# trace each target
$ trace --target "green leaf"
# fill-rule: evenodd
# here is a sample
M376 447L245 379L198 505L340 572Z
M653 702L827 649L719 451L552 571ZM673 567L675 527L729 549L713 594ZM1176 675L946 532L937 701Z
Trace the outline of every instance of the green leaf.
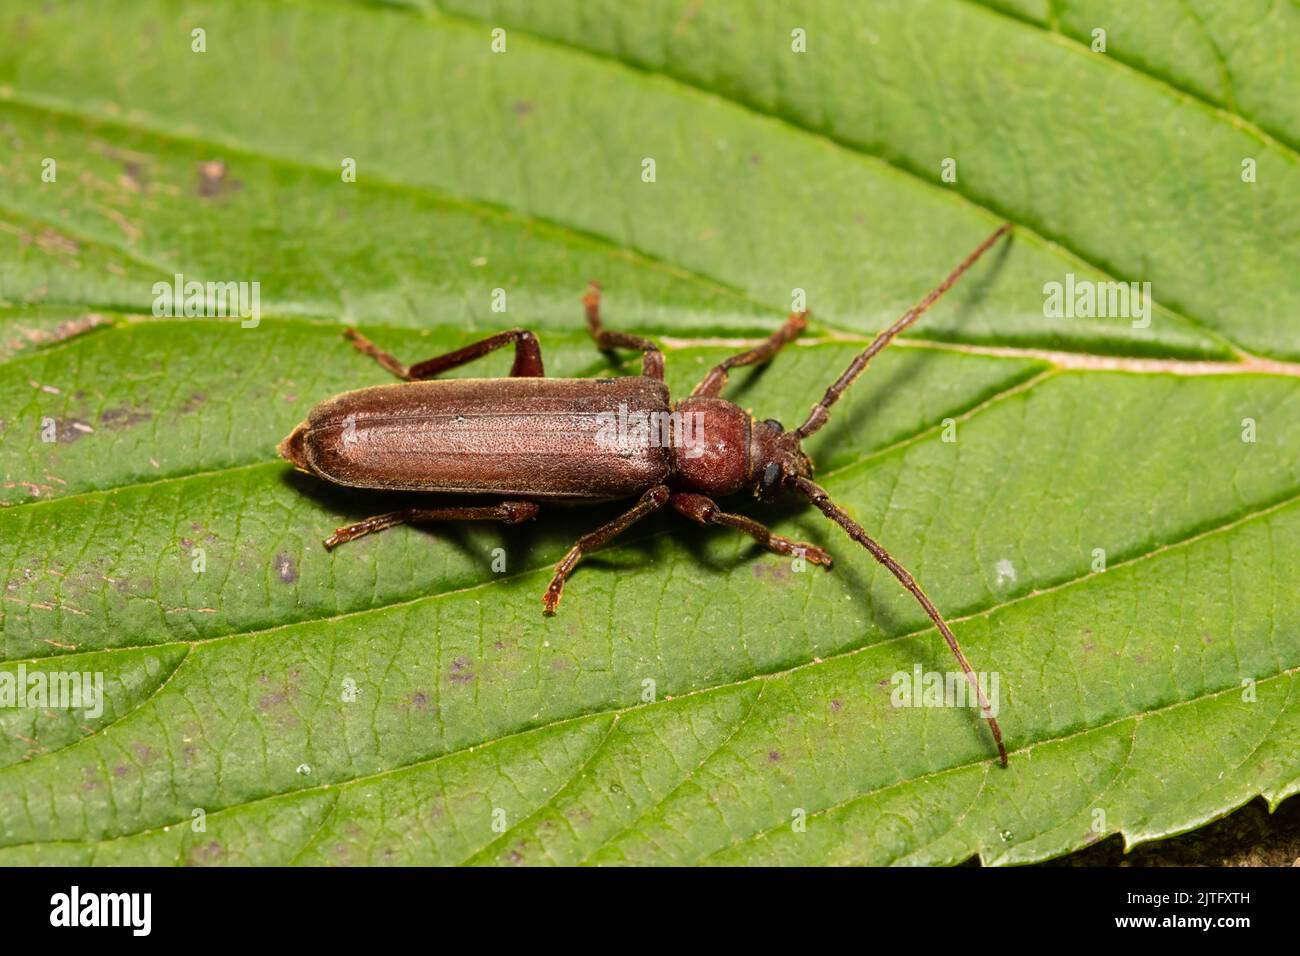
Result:
M1296 67L1280 55L1300 39L1295 5L1159 0L1117 13L1095 2L920 0L875 3L401 3L54 1L0 9L0 177L0 678L71 672L103 675L103 710L0 706L0 863L929 863L1041 861L1119 832L1129 845L1193 829L1262 794L1273 806L1300 789L1300 456L1299 166ZM549 375L609 374L583 329L579 297L589 278L603 281L609 326L665 337L670 389L682 396L714 363L777 326L802 288L816 323L767 368L734 373L728 395L760 417L796 421L874 333L923 295L1005 217L1018 228L900 342L880 356L808 447L827 490L914 573L950 621L975 669L995 675L1011 766L999 769L979 713L964 707L894 707L896 676L955 669L941 639L893 578L807 507L733 505L835 555L835 570L802 572L733 535L660 514L582 563L555 619L540 615L551 564L618 507L549 510L530 524L397 528L326 553L319 541L336 526L392 508L394 497L326 487L275 458L275 446L318 400L388 378L338 334L354 323L403 360L418 361L514 325L539 330ZM259 281L261 321L153 316L154 282ZM1151 282L1151 323L1046 315L1045 282ZM505 374L505 354L453 374ZM1107 52L1090 49L1096 24L1107 29Z

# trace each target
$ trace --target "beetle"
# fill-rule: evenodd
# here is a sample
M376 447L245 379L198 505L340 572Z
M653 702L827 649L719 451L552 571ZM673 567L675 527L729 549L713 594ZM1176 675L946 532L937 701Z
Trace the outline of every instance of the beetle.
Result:
M767 362L805 329L808 312L794 313L760 345L721 361L683 401L672 402L665 384L663 352L648 338L605 329L600 313L600 286L592 281L583 299L588 327L599 349L643 352L641 376L593 379L545 379L540 343L530 330L513 329L408 367L352 329L344 332L354 345L404 382L349 391L319 403L279 446L279 454L300 470L337 485L371 489L501 497L495 505L418 507L377 515L338 530L323 542L327 549L398 524L491 519L512 525L535 517L544 503L584 503L637 498L627 511L579 539L559 562L542 599L544 614L554 614L568 578L581 558L666 505L698 524L730 526L777 554L798 556L829 569L833 559L822 548L775 534L755 519L723 510L714 500L748 490L764 501L786 490L802 494L896 577L934 622L964 672L994 738L1003 767L1008 763L1001 731L969 663L942 615L910 574L812 480L813 465L800 444L828 421L830 408L880 352L943 294L1012 227L1008 222L989 235L935 289L881 333L847 367L797 429L787 431L776 420L759 421L721 395L731 369ZM436 376L512 344L515 352L510 378L437 380Z

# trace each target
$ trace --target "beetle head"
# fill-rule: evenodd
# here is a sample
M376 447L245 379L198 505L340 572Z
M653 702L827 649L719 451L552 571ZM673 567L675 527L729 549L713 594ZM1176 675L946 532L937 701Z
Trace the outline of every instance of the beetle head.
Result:
M751 472L753 489L756 496L767 501L775 498L781 490L793 487L797 478L810 478L813 471L812 463L800 446L800 437L797 432L787 432L779 421L769 419L762 421L755 421L751 427Z

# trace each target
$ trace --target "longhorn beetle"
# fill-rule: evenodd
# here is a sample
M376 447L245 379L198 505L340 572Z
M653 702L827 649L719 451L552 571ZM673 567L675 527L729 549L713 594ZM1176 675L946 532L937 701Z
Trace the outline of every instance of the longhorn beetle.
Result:
M814 468L800 444L828 421L829 410L877 355L941 296L1012 226L1004 224L982 242L942 283L873 340L828 389L800 427L788 432L775 420L758 421L720 395L732 368L766 362L805 328L808 312L793 313L763 344L724 360L710 371L686 399L673 404L664 385L664 355L650 339L603 328L599 284L592 282L583 298L589 330L600 350L631 349L644 353L641 376L598 379L545 379L539 342L531 331L513 329L408 367L350 328L345 334L357 348L408 384L383 385L346 392L319 404L279 446L279 453L300 470L336 484L360 488L502 496L497 505L420 507L374 516L340 529L324 541L326 549L399 524L489 519L512 525L536 516L542 502L588 503L637 497L625 513L579 539L560 561L543 598L544 614L554 614L566 581L581 558L667 504L698 524L731 526L777 554L798 555L829 569L832 558L818 546L790 541L749 517L724 511L712 498L749 490L766 501L785 489L799 492L894 575L934 622L965 674L991 730L1003 767L1008 761L999 726L967 660L945 620L908 571L810 479ZM463 365L510 344L516 352L509 379L430 380L443 372ZM653 423L622 437L611 440L609 426L630 420ZM677 422L676 440L656 441L655 422L671 422ZM685 417L697 423L689 433L679 425Z

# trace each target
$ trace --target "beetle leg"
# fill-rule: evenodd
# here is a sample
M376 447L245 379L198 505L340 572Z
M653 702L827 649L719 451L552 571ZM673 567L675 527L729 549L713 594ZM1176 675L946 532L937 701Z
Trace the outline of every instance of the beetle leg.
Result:
M772 552L784 555L799 555L814 564L829 568L833 560L827 552L811 544L793 541L782 536L774 534L763 524L742 515L724 512L716 503L706 496L693 493L679 492L672 494L670 502L677 511L701 525L720 525L730 527L750 536L758 543Z
M539 512L539 506L533 502L509 500L494 506L470 507L465 506L429 509L414 508L373 516L355 524L338 529L323 542L326 549L331 550L341 544L396 525L444 521L483 520L496 520L508 524L515 524L534 517Z
M669 501L671 491L666 485L657 485L646 491L631 509L594 531L580 538L556 566L555 573L543 597L544 613L548 615L554 614L561 597L566 579L584 555L600 547L624 531L642 518L656 511Z
M664 359L658 345L646 338L627 333L609 331L604 328L600 315L601 293L599 283L592 281L583 297L588 327L600 350L609 350L623 348L643 351L643 376L661 381L664 379Z
M383 351L354 329L345 329L345 335L359 351L373 358L382 366L398 377L410 381L433 378L441 373L473 361L509 344L515 344L515 358L510 377L543 377L544 371L539 342L531 331L517 329L499 333L449 353L420 362L408 368L390 354Z
M729 370L735 367L762 363L771 359L785 345L794 339L805 329L808 312L790 313L785 323L764 342L756 347L728 358L713 368L691 393L692 397L718 397L726 384Z

